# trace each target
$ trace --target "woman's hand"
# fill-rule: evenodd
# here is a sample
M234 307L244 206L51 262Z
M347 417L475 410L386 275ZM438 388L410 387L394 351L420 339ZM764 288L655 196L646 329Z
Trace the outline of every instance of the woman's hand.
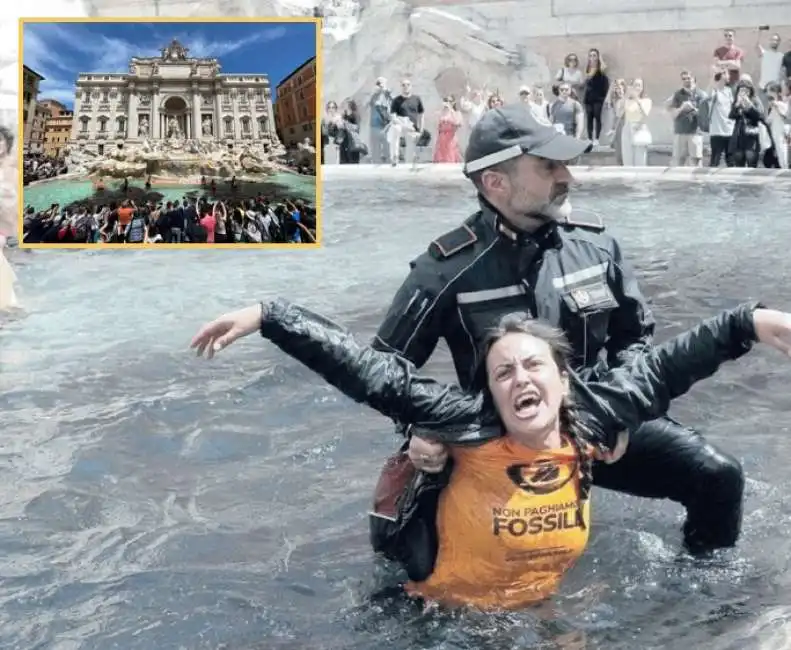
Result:
M407 454L413 465L419 470L428 473L440 473L444 468L448 459L448 449L444 444L432 442L413 435L411 438Z
M257 331L260 327L262 315L262 305L255 305L244 309L228 313L203 326L193 338L189 347L196 349L197 356L203 356L205 350L207 359L212 359L215 353L225 348L238 339Z
M621 459L627 450L629 439L629 435L627 431L622 431L617 436L617 441L614 449L610 450L604 450L594 446L593 455L594 459L609 464L614 463Z
M758 308L753 312L753 319L756 336L759 342L767 344L775 348L791 358L791 314L775 310Z

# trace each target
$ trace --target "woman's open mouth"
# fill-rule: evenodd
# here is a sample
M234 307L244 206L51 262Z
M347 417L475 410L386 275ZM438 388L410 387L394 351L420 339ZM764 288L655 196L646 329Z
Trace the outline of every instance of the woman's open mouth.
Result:
M516 417L523 420L531 419L537 415L541 402L540 395L536 392L531 391L520 394L514 401L514 409Z

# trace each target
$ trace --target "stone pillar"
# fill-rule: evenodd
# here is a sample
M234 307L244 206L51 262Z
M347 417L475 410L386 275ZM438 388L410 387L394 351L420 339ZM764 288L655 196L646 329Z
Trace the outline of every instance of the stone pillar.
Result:
M152 90L152 95L151 99L152 103L151 136L154 139L158 139L162 137L162 131L160 122L159 105L159 86L154 86Z
M238 105L239 94L237 89L235 94L231 96L233 115L233 125L234 129L233 133L234 141L235 143L240 137L241 130L240 117Z
M72 128L70 136L70 140L76 140L82 126L82 122L80 118L80 112L82 101L82 90L78 88L75 98L72 124Z
M139 122L138 115L138 107L139 99L136 88L133 84L130 84L129 89L129 97L127 111L127 137L131 139L137 139L138 137Z
M215 86L215 108L214 131L214 138L216 141L220 141L222 137L223 124L221 102L222 104L222 88L219 86Z
M276 131L274 121L274 114L272 101L271 96L271 92L268 88L265 92L266 99L267 113L267 121L268 129L270 136L276 135Z
M193 102L191 120L192 125L191 134L191 139L198 139L202 138L201 121L201 100L202 100L197 83L193 83L192 88L192 100Z

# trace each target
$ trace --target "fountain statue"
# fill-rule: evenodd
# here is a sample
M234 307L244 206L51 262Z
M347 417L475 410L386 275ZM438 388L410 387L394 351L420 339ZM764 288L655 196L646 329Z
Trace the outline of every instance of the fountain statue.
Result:
M211 117L207 115L203 118L202 125L202 134L205 136L212 136L212 122Z
M143 116L140 122L138 129L138 136L145 138L147 138L149 134L149 124L147 116Z
M148 134L148 124L141 122L142 141L138 144L130 143L103 155L90 151L82 144L67 148L67 159L70 170L84 175L117 178L141 178L151 175L162 178L194 182L202 176L225 178L235 176L240 180L258 181L277 172L282 146L272 148L267 140L245 145L234 153L220 143L212 140L185 139L176 119L172 116L167 122L168 137L164 140L151 140Z
M182 132L175 117L171 116L168 120L167 125L168 132L167 133L167 137L177 140L182 140Z
M312 144L310 138L306 137L303 142L298 144L296 152L294 156L295 162L300 166L308 167L311 171L315 171L316 151L315 147Z

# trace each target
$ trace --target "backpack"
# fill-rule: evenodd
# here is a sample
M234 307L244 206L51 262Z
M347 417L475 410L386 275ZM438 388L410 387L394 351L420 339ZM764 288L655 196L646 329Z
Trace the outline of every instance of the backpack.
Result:
M75 241L79 243L86 242L89 232L88 224L91 218L90 214L80 217L72 228L72 235Z

